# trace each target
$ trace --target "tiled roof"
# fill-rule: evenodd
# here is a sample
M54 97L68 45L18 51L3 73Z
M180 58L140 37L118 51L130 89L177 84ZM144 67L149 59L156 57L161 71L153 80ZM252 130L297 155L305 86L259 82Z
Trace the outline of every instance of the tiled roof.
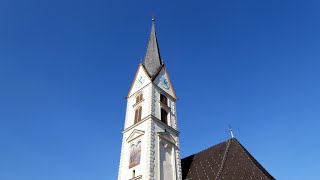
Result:
M153 78L156 76L162 66L162 64L159 49L156 35L154 23L154 20L152 20L152 26L147 49L145 56L145 58L143 63L150 77Z
M181 160L183 180L212 180L216 179L223 180L221 179L230 180L242 180L240 179L249 180L274 180L275 178L271 176L245 148L234 138L228 140L195 154L185 158Z

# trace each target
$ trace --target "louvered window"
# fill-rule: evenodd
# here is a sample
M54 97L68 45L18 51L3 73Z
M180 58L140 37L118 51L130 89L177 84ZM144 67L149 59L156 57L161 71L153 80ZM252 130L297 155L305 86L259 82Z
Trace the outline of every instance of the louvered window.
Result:
M141 121L141 118L142 108L140 105L137 109L136 107L135 113L135 117L134 124L139 123L137 122Z

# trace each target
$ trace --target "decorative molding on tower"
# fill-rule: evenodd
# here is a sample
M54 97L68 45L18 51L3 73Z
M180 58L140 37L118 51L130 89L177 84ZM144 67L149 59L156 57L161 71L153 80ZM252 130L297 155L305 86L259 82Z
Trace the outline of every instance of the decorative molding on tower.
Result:
M126 141L129 142L130 142L140 137L141 136L143 136L145 132L140 130L134 129L133 131L129 136Z
M150 105L151 110L150 108L151 112L151 115L154 116L155 116L155 106L156 100L155 93L156 95L156 90L154 86L152 86L151 89L151 91L150 95L151 93L150 101L151 107Z
M176 158L177 162L178 174L177 173L178 177L178 180L182 180L182 173L181 164L180 149L177 149L176 152ZM177 136L177 147L180 147L179 139Z
M175 124L175 128L178 132L179 131L178 126L178 117L176 109L176 102L174 102L174 103L173 107L174 105L173 110L174 117L175 121L174 119Z
M129 179L132 180L137 180L142 179L142 175Z
M147 121L147 129L146 133L148 137L148 141L146 143L146 154L145 158L146 170L145 168L146 179L150 180L154 180L155 173L154 168L155 170L155 127L154 123L152 119L151 119Z
M168 142L173 144L173 145L177 146L177 142L176 141L170 134L171 133L165 132L159 132L157 133L160 139L160 140L164 140Z

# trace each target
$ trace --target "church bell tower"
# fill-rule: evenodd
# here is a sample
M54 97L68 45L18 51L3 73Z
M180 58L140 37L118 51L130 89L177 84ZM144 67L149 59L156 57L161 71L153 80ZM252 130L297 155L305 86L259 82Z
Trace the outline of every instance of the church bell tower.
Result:
M152 24L150 36L144 61L140 63L135 76L127 97L127 105L121 152L120 162L118 176L118 180L136 180L140 179L147 180L182 180L179 143L179 133L177 124L176 105L176 95L172 85L165 65L161 59L155 30L154 19L152 19Z

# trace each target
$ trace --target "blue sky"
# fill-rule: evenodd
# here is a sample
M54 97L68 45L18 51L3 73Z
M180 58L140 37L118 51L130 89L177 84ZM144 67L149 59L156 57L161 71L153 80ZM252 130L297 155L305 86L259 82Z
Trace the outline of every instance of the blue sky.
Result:
M177 106L182 158L230 138L227 122L232 125L236 137L269 172L278 179L302 180L319 179L320 144L318 132L320 128L320 22L320 2L316 0L296 1L261 0L229 1L148 1L144 0L126 1L72 1L68 0L44 1L29 1L5 0L0 2L0 153L0 180L92 180L116 179L118 169L126 103L125 97L128 91L138 65L145 52L151 25L151 14L156 15L156 28L162 57L166 63L170 77L179 99Z

